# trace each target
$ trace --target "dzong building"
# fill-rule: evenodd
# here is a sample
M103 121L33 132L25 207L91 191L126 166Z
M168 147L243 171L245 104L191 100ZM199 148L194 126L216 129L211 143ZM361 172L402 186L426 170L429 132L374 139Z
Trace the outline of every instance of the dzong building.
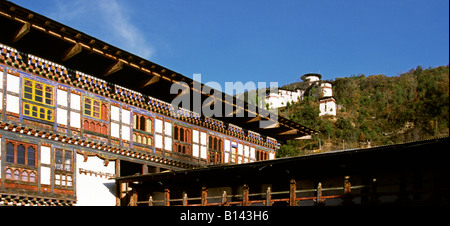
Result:
M189 98L200 97L203 104L211 95L193 87L193 80L169 69L104 42L98 39L8 1L0 1L0 183L0 205L117 205L125 188L116 188L113 178L131 175L207 167L211 165L237 164L274 159L281 143L291 139L302 139L310 137L315 131L281 117L270 119L264 111L250 112L248 103L241 105L218 99L206 104L234 105L232 115L220 117L207 117L190 109L174 108L170 103L181 94L170 94L170 86L178 81L188 85ZM260 127L261 120L271 121L270 126ZM234 117L241 112L245 112L244 117Z

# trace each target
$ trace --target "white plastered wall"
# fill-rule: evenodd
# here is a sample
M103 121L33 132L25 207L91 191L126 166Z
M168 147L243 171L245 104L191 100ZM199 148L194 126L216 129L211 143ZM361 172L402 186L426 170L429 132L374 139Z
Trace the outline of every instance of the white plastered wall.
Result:
M336 103L330 99L329 100L321 101L320 104L320 112L319 116L326 115L336 115Z
M110 180L107 176L100 176L100 173L107 173L113 175L115 174L115 161L110 161L106 167L104 161L104 160L97 157L96 156L88 157L88 161L84 162L84 156L77 153L77 167L76 172L77 178L76 182L77 192L77 206L115 206L116 202L115 193L115 184L114 180ZM94 173L80 173L80 168L82 172L83 171L90 171Z
M120 120L120 108L115 106L111 106L111 120L114 120L119 122Z
M332 91L332 85L329 83L322 83L321 86L322 91L323 95L323 97L329 97L333 96Z
M9 94L7 94L7 102L6 111L14 113L19 114L19 98L18 96L14 96Z
M68 105L67 98L68 100L68 92L64 90L58 89L57 90L57 104L62 106L67 107Z
M200 158L206 159L207 157L207 134L205 132L201 132L200 135L200 141L201 145L200 150Z

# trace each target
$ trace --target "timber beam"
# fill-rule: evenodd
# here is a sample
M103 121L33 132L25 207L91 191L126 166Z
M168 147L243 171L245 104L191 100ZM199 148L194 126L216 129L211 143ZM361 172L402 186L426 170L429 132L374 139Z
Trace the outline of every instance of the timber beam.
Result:
M109 67L106 71L103 76L106 77L121 70L122 68L123 70L123 63L121 61L117 61L117 62Z
M23 37L30 32L31 28L31 24L27 22L26 21L23 25L14 36L12 40L13 43L18 41Z
M81 53L82 49L82 45L78 43L77 43L74 45L69 49L65 52L62 58L62 61L66 61L78 54Z
M160 76L155 76L147 80L145 80L139 88L141 89L156 83L160 81Z

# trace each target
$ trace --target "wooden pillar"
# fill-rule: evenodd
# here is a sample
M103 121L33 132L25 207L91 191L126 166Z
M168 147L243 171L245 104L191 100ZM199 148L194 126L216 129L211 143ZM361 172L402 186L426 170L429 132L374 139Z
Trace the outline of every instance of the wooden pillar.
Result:
M345 176L344 181L344 194L350 194L351 192L351 184L349 180L350 178L350 176Z
M295 202L296 196L296 183L295 179L291 179L290 182L289 201L289 205L292 206L296 206L296 200Z
M170 206L170 190L166 188L165 190L164 188L164 206Z
M148 166L144 164L142 166L142 174L148 174Z
M120 181L116 181L115 187L116 197L116 206L120 206L122 205L121 201L122 195L122 183ZM120 177L120 160L118 159L116 160L115 161L115 173L116 177Z
M248 185L244 185L243 188L243 197L242 206L249 206L249 187Z
M207 204L207 189L206 187L202 187L202 190L201 203L202 206L206 206Z
M266 193L266 206L270 206L272 205L271 200L271 189L272 188L268 187Z
M131 198L130 196L129 206L137 206L138 195L136 190L134 187L131 192Z
M121 182L117 181L116 180L115 187L116 202L116 206L121 206Z
M187 193L184 193L183 198L183 204L181 205L186 206L188 205L188 198Z
M351 187L350 176L345 176L344 179L344 196L342 205L352 205L353 203L351 195Z
M371 188L371 205L378 205L378 201L377 184L377 179L375 178L372 179Z
M152 196L149 196L148 205L149 206L153 206L153 200Z
M225 190L222 195L222 206L224 206L228 205L227 202L227 194Z
M322 194L322 185L319 181L317 188L316 199L316 205L323 205Z

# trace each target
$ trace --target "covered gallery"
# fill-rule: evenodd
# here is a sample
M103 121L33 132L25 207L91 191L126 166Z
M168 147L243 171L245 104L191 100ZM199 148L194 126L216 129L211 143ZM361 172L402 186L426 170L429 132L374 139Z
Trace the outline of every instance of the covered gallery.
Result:
M262 206L280 206L343 205L449 205L450 186L449 175L450 170L445 157L449 144L449 137L363 149L342 150L298 157L285 158L235 165L214 166L206 168L120 177L116 179L117 186L126 183L132 188L127 192L127 199L122 199L120 205L223 206Z

